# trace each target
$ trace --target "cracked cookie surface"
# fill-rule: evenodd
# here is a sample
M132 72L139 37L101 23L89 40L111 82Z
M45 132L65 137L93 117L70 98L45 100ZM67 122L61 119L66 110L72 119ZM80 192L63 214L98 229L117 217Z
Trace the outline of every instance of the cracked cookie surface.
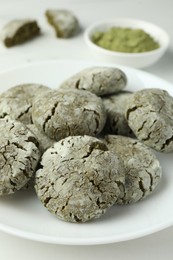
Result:
M32 118L31 114L33 99L43 92L49 90L49 88L45 86L38 84L21 84L23 85L19 85L15 86L0 94L0 118L6 118L19 121L25 124L31 124L32 122Z
M60 85L60 88L73 88L78 89L87 90L99 96L102 96L107 94L116 93L124 89L127 83L127 78L124 72L121 70L117 68L109 67L91 67L85 69L74 75L68 79Z
M173 115L173 97L169 95L167 91L160 89L156 89L145 89L135 92L129 100L128 104L126 108L126 117L129 125L138 139L143 142L148 146L158 151L163 152L173 152L173 119L172 121Z
M107 118L105 126L103 130L104 134L115 134L127 136L134 136L134 135L131 129L128 125L127 121L125 117L125 108L128 101L132 94L131 92L126 91L122 91L116 94L106 96L102 98L104 104L107 111Z
M106 118L106 113L105 108L101 99L92 93L88 92L89 91L66 89L68 90L64 90L53 90L39 96L40 97L34 101L32 112L32 118L34 123L38 129L43 132L51 138L57 140L72 135L81 135L85 134L94 136L101 132L104 126Z
M108 151L107 146L101 141L96 138L89 136L70 136L55 143L53 147L49 148L44 154L41 161L42 168L37 171L36 174L35 188L39 198L45 207L52 213L62 220L72 222L85 222L99 217L106 212L106 210L114 204L120 194L120 190L119 186L124 182L124 172L121 164L117 156Z
M35 136L36 137L39 144L39 148L41 152L42 153L54 144L55 141L52 139L51 139L37 128L34 124L29 124L31 125L27 125L27 126L30 130Z
M125 171L125 181L124 190L119 198L116 203L121 204L125 204L134 203L145 198L152 193L159 183L161 178L162 172L160 164L158 160L150 148L146 146L138 140L128 137L123 136L107 135L105 138L106 144L109 150L118 154L122 161L124 165Z
M5 195L13 193L17 190L19 190L26 185L27 182L29 181L36 169L36 167L40 158L40 152L38 148L38 143L35 137L31 131L23 124L19 122L11 120L0 119L0 137L1 135L0 144L0 195Z

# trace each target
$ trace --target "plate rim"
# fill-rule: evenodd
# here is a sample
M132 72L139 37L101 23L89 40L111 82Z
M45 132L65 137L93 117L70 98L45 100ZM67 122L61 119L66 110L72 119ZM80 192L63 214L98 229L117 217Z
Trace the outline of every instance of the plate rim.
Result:
M50 244L64 245L79 246L99 245L103 245L116 243L128 241L133 240L147 236L163 230L173 225L173 221L171 219L170 222L166 224L156 225L152 230L148 228L149 229L143 229L143 232L137 234L134 232L129 233L128 236L125 237L122 235L115 239L115 237L114 236L110 236L106 238L106 240L102 237L95 239L97 238L79 238L71 237L67 239L68 238L60 238L53 236L49 236L43 235L28 231L25 231L0 223L0 230L5 233L16 236L17 237L39 242Z

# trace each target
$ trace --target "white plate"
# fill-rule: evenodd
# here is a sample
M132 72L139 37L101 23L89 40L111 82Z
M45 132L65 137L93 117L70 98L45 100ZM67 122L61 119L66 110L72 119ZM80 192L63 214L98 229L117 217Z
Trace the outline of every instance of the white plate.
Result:
M172 154L157 154L163 168L163 177L160 186L153 194L143 201L133 205L123 206L114 206L103 216L97 220L82 224L76 224L68 223L58 220L43 207L37 198L34 192L25 191L21 191L16 194L9 196L0 198L0 230L25 238L50 243L77 245L102 244L128 240L144 236L165 228L173 224L173 209L172 205L173 197L173 176L172 172L173 166ZM25 82L36 82L46 84L50 86L55 87L63 80L72 74L86 67L99 64L79 61L67 61L49 61L31 64L12 70L4 72L0 74L0 91L4 91L5 89L17 84ZM155 87L167 89L173 96L173 85L159 78L145 72L120 66L127 75L129 79L128 89L135 91L144 87Z

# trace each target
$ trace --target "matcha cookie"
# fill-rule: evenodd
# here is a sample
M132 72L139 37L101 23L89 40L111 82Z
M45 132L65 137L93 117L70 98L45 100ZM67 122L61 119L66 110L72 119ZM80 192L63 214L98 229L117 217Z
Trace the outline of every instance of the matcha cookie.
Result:
M122 90L126 86L127 80L126 76L123 71L117 68L109 67L91 67L85 69L74 75L68 79L60 85L60 88L74 88L78 89L87 90L99 96L108 95L106 94L116 93Z
M38 143L35 137L31 131L23 124L19 122L10 120L0 119L0 137L1 135L0 144L0 195L5 195L13 193L18 190L25 186L26 184L31 178L36 169L38 163L40 158L40 152L38 148Z
M95 95L87 91L79 90L68 89L66 90L52 90L41 95L36 99L33 105L32 114L32 118L34 123L39 130L43 132L48 136L53 139L58 140L71 135L96 135L101 132L104 126L106 118L106 113L105 108L101 99Z
M132 136L134 135L131 129L128 125L127 121L125 117L125 110L126 104L132 94L131 92L123 91L119 92L119 93L103 97L103 102L107 111L107 120L103 131L105 135L106 134L115 134L127 136Z
M45 91L50 90L48 87L42 85L36 84L21 84L23 85L19 85L15 86L0 94L0 118L8 118L13 120L17 120L25 124L31 124L32 122L31 112L33 100L36 97L41 93Z
M37 128L34 124L31 124L26 126L28 127L30 131L32 131L35 136L37 139L39 144L39 148L42 154L45 151L54 144L55 141L52 139L51 139Z
M121 136L109 135L105 137L105 142L109 150L113 153L118 154L124 165L125 173L125 181L124 190L116 203L121 204L127 204L136 202L145 198L152 193L159 183L161 178L162 173L160 164L156 157L153 153L149 148L139 141L129 137Z
M40 29L36 21L34 20L26 19L22 19L24 20L14 20L5 25L3 29L2 28L1 37L3 42L6 47L12 47L12 46L20 44L29 40L38 35L40 31Z
M116 201L120 193L119 187L124 181L124 172L118 158L108 150L105 144L96 138L88 136L70 136L55 143L53 147L48 149L44 154L41 162L42 168L36 172L35 188L39 199L48 210L62 220L72 222L85 222L99 217L107 211Z
M73 13L67 10L47 10L45 14L50 25L55 29L56 35L57 37L62 38L68 38L74 36L77 31L79 28L79 24L77 19L73 14Z
M133 131L137 138L143 142L148 146L158 151L163 152L173 152L173 97L170 96L167 91L160 89L150 88L152 89L145 89L138 91L132 95L126 107L126 118L130 127Z

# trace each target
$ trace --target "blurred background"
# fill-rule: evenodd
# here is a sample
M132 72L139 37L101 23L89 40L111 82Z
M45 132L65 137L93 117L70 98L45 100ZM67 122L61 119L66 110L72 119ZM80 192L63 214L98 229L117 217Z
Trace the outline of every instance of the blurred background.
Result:
M17 56L17 62L33 61L43 59L54 59L59 58L77 59L94 60L84 41L83 37L83 33L86 28L94 22L104 19L112 19L120 17L132 18L144 20L160 26L168 32L172 41L173 36L172 25L172 0L93 0L64 0L60 1L54 0L49 1L45 0L40 1L28 0L0 0L0 27L3 27L9 20L19 18L33 18L37 20L41 28L42 35L31 42L14 48L8 49L1 45L0 46L0 52L1 58L0 69L5 69L5 61L7 57L10 57L11 62L10 66L16 65L16 54ZM55 39L54 31L47 22L44 13L47 8L59 8L71 10L79 20L81 31L77 36L67 40L63 39L59 40ZM168 50L162 59L156 64L146 70L156 74L165 79L169 80L168 70L171 70L171 68L173 57L173 47L171 44Z

